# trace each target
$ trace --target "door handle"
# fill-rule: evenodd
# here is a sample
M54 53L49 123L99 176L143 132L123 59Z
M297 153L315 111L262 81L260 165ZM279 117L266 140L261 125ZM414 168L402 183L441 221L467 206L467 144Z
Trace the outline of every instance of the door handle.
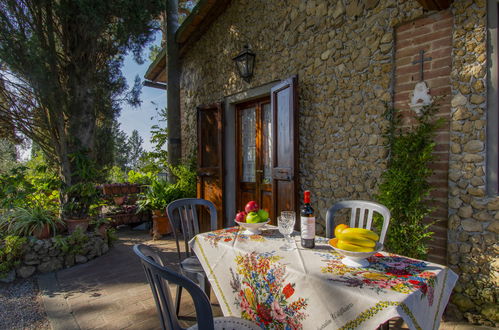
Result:
M198 172L198 176L204 177L208 177L213 175L213 173L207 172Z
M256 170L257 173L263 173L263 170Z

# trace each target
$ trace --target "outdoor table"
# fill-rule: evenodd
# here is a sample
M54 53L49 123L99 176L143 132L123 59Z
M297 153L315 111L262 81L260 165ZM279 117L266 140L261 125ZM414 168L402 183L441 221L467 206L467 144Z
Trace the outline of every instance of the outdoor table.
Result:
M224 315L241 317L255 322L263 328L280 329L374 329L391 318L402 317L411 329L438 329L441 317L457 278L456 273L444 266L383 252L369 258L370 264L367 268L352 268L341 263L342 257L329 246L328 239L317 237L315 249L305 249L301 247L299 234L295 233L293 237L297 248L292 251L283 251L279 249L284 243L284 238L275 227L267 225L260 235L248 235L238 227L230 228L199 234L189 242L198 257L211 283Z

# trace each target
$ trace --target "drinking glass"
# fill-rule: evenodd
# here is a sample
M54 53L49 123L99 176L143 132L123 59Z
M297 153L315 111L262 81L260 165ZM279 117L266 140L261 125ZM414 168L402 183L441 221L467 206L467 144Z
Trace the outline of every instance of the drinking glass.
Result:
M295 211L282 211L280 217L277 217L278 223L278 228L280 233L284 235L285 243L280 249L286 251L290 251L294 249L292 242L292 240L290 236L294 229L295 221Z

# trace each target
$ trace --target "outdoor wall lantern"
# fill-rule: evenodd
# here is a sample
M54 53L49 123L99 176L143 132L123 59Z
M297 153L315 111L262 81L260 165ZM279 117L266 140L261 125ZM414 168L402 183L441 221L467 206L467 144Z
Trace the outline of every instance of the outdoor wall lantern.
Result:
M235 57L233 59L240 77L244 79L246 82L250 82L251 78L253 74L255 59L255 54L250 50L248 45L245 45L243 50Z

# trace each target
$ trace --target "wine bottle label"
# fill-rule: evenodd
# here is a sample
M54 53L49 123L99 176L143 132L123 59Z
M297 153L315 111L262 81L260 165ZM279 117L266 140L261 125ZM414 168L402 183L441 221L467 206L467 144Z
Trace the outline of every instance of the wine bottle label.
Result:
M304 239L314 239L315 237L315 217L301 217L301 238Z

